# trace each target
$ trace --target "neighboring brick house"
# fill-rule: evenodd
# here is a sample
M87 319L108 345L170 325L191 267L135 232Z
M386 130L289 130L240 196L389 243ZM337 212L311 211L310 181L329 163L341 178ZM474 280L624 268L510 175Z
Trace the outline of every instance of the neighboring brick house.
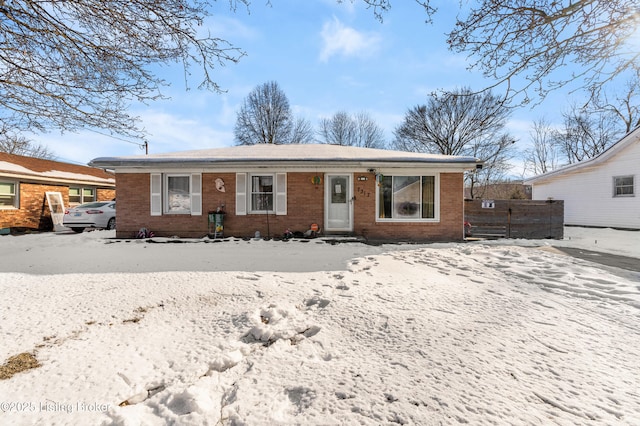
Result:
M49 230L53 228L51 217L46 197L46 192L58 192L62 194L65 207L76 205L86 202L95 201L111 200L115 198L115 175L97 168L4 153L0 152L0 230L10 228L19 230L26 229Z
M321 144L279 145L263 144L142 156L95 158L90 165L115 170L118 186L118 237L131 237L143 227L151 230L158 236L202 237L211 232L208 211L225 210L224 236L253 237L258 230L263 237L281 236L287 230L304 232L316 223L324 235L338 234L362 236L371 240L405 240L426 241L463 239L463 172L475 168L481 161L472 157L435 155Z

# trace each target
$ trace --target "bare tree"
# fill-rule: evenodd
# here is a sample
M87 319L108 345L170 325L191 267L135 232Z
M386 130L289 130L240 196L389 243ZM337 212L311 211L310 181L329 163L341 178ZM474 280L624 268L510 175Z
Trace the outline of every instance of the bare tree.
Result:
M402 124L394 130L395 139L394 144L396 148L410 151L436 153L447 155L467 155L471 150L470 145L477 140L493 143L499 139L499 135L505 127L510 111L502 106L499 98L490 93L476 94L469 88L463 88L449 93L430 95L426 105L419 105L408 110Z
M321 139L324 143L348 146L352 146L372 148L385 148L384 132L366 112L362 112L352 115L344 111L336 112L331 118L325 118L321 119L318 133Z
M504 132L494 143L486 143L489 141L478 139L473 141L470 147L471 149L468 154L484 161L483 169L467 173L466 172L465 179L471 198L481 198L488 186L494 183L504 181L508 172L512 167L509 161L513 156L513 151L512 147L515 142L512 136Z
M0 152L37 158L52 159L55 157L54 153L47 148L47 147L40 144L36 144L21 135L19 135L7 128L7 126L0 122Z
M311 143L314 139L314 131L313 127L309 121L302 117L298 117L295 121L292 131L291 138L291 143L300 144Z
M391 8L391 0L362 0L367 6L373 10L374 15L378 20L382 21L384 13L388 12ZM413 0L423 8L427 15L427 20L430 21L430 17L436 12L435 8L431 6L431 0ZM339 3L343 3L345 0L335 0ZM356 0L350 0L352 3Z
M546 173L557 168L559 164L559 158L556 144L554 143L556 132L546 119L542 118L533 122L532 127L529 133L532 146L524 151L525 171L530 171L535 175Z
M198 87L220 90L212 74L216 67L238 61L245 53L230 42L207 32L205 26L217 3L199 0L138 0L101 2L82 0L52 1L0 0L0 122L17 130L43 131L53 128L70 131L85 128L105 129L112 133L127 137L140 137L144 133L137 120L126 111L131 102L148 102L162 97L161 89L168 83L153 72L156 65L183 64L186 86L194 65L202 79ZM450 48L479 58L473 66L496 79L496 84L509 83L508 96L535 88L541 96L571 80L584 80L584 85L596 93L602 85L626 73L636 79L640 74L639 51L626 42L637 30L639 18L636 0L562 0L547 2L536 0L483 0L459 21L449 36ZM361 0L379 20L391 7L392 0ZM565 80L551 80L552 73L570 61L581 67L579 72ZM414 0L425 12L428 21L436 11L431 0ZM228 0L230 9L235 11L239 6L249 7L250 0Z
M640 78L636 77L627 81L622 91L618 91L610 94L606 91L592 101L592 108L598 111L610 113L623 123L623 129L624 133L628 133L640 125Z
M280 88L277 82L271 81L258 86L249 93L238 113L234 132L237 145L275 144L306 143L313 139L313 130L311 124L303 118L294 119L287 96Z
M534 122L530 133L532 146L524 151L525 170L537 174L547 173L564 164L570 164L597 156L617 141L624 134L628 133L640 124L640 109L636 102L637 92L637 85L631 80L627 82L624 92L617 92L612 95L605 90L582 106L578 106L574 103L563 115L563 128L554 130L544 118Z
M468 173L465 179L472 189L477 186L501 177L508 168L508 161L512 156L514 138L503 130L511 111L501 105L499 98L489 92L473 93L468 87L449 93L431 95L427 104L414 107L407 112L403 123L395 129L394 147L401 150L449 155L463 155L474 156L486 162L481 172Z
M323 143L339 145L350 145L356 131L354 122L348 113L344 111L336 112L331 118L322 118L320 122L318 133Z
M198 0L135 0L106 2L81 0L50 1L0 0L0 123L17 130L45 131L51 127L69 131L88 127L104 129L121 136L138 137L142 135L137 119L126 112L131 101L147 102L161 97L161 89L167 82L153 73L152 66L180 62L184 67L186 80L193 65L198 66L203 77L199 87L220 90L210 74L214 68L229 62L236 62L244 53L224 40L212 36L201 28L212 11L212 3ZM249 0L230 0L230 7L234 9L241 4L249 6Z
M640 23L640 13L637 0L557 0L551 1L529 0L479 0L472 2L460 2L461 13L453 29L447 36L450 50L467 53L472 61L469 68L479 69L495 82L487 89L493 89L502 84L506 85L505 101L510 101L519 95L523 95L522 102L528 102L535 94L541 100L550 92L575 80L579 87L587 89L595 96L610 82L640 77L640 52L633 41ZM362 0L373 12L377 19L382 20L385 13L391 9L392 0ZM433 6L436 0L414 0L426 13L426 20L430 22L437 9ZM570 75L563 71L568 63L573 63L578 69Z
M606 83L620 77L640 75L640 53L630 40L636 33L640 19L637 0L561 0L544 2L537 0L482 0L472 7L468 15L458 20L453 31L449 33L448 42L451 49L458 52L466 52L476 60L470 66L481 69L486 76L494 79L496 85L507 83L507 99L523 93L526 103L533 90L541 99L550 91L576 80L596 95ZM560 72L570 62L579 67L576 73L568 75Z
M620 128L617 124L616 117L610 112L605 111L595 112L580 108L574 105L569 111L564 113L564 126L562 130L556 131L554 138L554 142L568 164L579 162L594 157L603 152L610 146L617 141L621 133Z
M365 112L360 112L355 114L354 118L356 125L356 139L353 146L372 148L376 148L380 149L385 148L386 144L384 132L380 126Z

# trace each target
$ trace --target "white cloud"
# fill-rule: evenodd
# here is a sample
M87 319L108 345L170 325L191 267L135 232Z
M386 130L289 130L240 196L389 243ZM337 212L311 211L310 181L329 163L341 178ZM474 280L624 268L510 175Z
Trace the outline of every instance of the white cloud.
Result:
M367 57L374 54L378 51L382 38L378 35L371 32L367 33L358 31L353 28L346 26L334 16L333 20L326 22L323 26L321 33L323 44L320 54L320 59L323 63L327 61L333 56L358 57Z
M242 39L243 40L255 40L261 37L261 32L256 28L245 24L241 19L218 14L217 15L206 18L204 24L199 27L198 35L202 37L207 37L211 36L210 32L214 32L214 36L230 40ZM215 28L215 32L211 30Z
M206 117L186 118L182 116L157 110L149 109L142 111L136 111L135 114L140 116L142 126L147 130L148 150L149 154L221 147L234 145L233 125L223 126L212 123L213 119L207 121ZM61 134L56 132L35 135L31 138L35 143L44 145L53 152L57 160L84 164L97 157L144 155L145 151L141 140L132 140L128 142L118 137L109 137L106 131L93 132L88 130Z
M206 123L199 120L181 117L176 115L157 111L149 110L141 114L141 118L145 127L149 133L150 146L148 151L156 153L220 147L233 145L233 136L232 132L225 130L217 130Z

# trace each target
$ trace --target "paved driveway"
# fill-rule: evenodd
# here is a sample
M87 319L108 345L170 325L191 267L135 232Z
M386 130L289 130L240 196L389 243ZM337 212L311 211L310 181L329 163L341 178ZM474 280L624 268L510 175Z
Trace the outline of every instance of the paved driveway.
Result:
M608 266L615 267L637 272L640 272L640 259L630 257L611 254L601 252L591 251L583 249L566 247L554 247L558 250L571 256Z

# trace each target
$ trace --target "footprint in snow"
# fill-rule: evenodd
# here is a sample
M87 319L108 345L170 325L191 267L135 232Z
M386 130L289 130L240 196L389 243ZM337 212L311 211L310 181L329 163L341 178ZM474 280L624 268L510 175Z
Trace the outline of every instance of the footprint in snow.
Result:
M321 298L316 296L310 299L308 299L304 302L306 306L310 308L313 307L317 306L318 308L322 309L329 305L330 304L330 300Z

